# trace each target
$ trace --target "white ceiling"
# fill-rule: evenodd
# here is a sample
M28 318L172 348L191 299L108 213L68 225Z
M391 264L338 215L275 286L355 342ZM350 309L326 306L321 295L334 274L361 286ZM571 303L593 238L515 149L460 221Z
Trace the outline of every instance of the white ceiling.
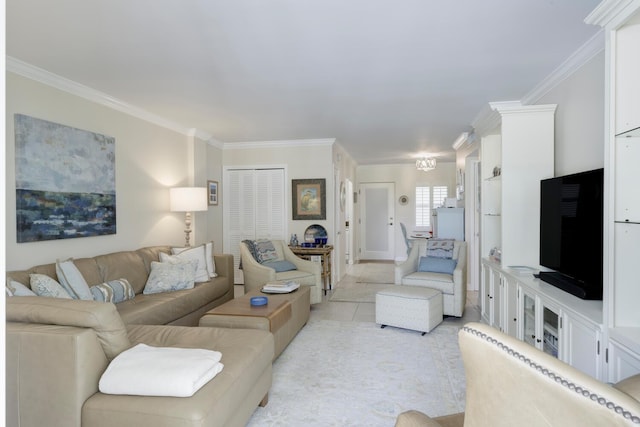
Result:
M488 101L520 100L599 30L582 22L600 0L170 0L6 0L6 43L7 55L105 93L117 99L190 128L195 128L224 142L335 138L359 164L412 162L418 154L431 153L446 161L456 158L450 145L460 133L470 130L469 125Z

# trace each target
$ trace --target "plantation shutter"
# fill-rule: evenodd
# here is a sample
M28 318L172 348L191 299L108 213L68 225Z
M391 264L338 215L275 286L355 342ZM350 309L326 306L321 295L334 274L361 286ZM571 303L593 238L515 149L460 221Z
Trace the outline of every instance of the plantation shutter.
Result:
M285 202L284 169L246 169L241 170L229 170L225 172L224 213L225 234L224 239L224 252L234 255L235 283L243 283L242 273L239 269L240 259L240 251L239 246L241 241L247 239L251 240L259 238L278 239L285 239Z

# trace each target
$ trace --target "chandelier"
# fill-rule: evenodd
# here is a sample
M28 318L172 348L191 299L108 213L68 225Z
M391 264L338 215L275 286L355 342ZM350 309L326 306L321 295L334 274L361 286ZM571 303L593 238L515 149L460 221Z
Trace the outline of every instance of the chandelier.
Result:
M436 167L436 159L432 157L430 158L426 158L418 159L416 162L416 167L418 170L427 171L434 170Z

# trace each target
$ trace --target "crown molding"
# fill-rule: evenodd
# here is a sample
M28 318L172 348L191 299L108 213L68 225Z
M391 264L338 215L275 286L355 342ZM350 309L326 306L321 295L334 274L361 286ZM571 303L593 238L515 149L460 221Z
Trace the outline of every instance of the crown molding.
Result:
M585 18L584 22L588 24L597 25L610 30L615 29L622 25L635 11L640 9L640 0L604 0Z
M462 132L456 139L452 144L452 148L457 151L469 138L469 132Z
M213 137L209 134L198 130L194 128L188 128L179 124L122 101L109 95L53 73L22 61L10 56L6 56L6 70L62 91L85 99L159 126L187 136L193 136L208 141Z
M336 138L327 138L323 139L310 139L288 140L258 141L236 142L227 142L223 143L223 150L241 150L259 148L289 147L312 146L331 146L336 142Z
M604 51L605 43L604 31L600 30L568 58L547 77L522 98L522 104L526 105L535 103L554 88L572 75L601 52Z
M497 112L502 116L510 114L547 112L554 113L557 107L557 104L529 105L523 105L519 102L492 102L488 104Z
M501 122L501 118L500 114L493 109L489 104L485 104L485 105L478 114L471 124L476 134L481 137L489 134L493 132L499 126Z

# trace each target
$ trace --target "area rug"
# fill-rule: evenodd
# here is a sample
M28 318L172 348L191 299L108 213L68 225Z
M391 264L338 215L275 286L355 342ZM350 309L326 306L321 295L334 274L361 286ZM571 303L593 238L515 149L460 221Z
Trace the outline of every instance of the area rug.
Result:
M463 367L457 342L457 326L442 324L424 337L418 332L389 327L382 329L374 323L325 320L311 320L273 364L273 382L267 407L257 409L247 425L251 427L279 426L393 426L398 413L414 408L435 417L464 411L465 383Z
M330 299L330 301L347 302L358 302L375 303L375 296L378 291L392 288L397 285L389 284L380 284L359 283L346 287L341 287L334 290Z

